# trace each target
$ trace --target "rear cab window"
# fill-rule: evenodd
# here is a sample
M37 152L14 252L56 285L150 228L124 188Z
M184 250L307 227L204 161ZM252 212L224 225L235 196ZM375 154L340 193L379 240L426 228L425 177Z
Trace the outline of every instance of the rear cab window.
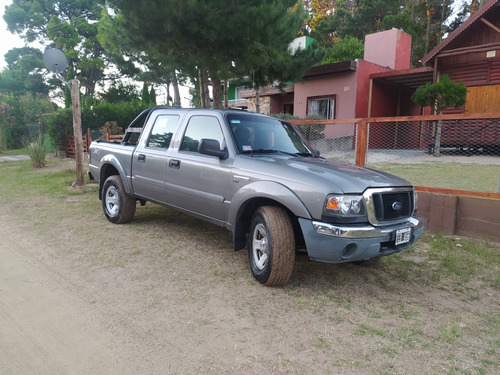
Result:
M153 148L161 148L168 149L170 145L173 135L177 127L179 120L179 115L159 115L155 120L149 138L147 142L146 147Z

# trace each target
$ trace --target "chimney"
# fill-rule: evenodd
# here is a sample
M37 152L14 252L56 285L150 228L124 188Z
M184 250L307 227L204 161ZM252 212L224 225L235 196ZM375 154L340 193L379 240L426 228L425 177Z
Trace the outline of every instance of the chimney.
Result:
M411 47L411 35L408 34L398 29L393 28L390 30L384 31L372 34L366 35L365 39L364 60L373 63L396 70L410 69Z

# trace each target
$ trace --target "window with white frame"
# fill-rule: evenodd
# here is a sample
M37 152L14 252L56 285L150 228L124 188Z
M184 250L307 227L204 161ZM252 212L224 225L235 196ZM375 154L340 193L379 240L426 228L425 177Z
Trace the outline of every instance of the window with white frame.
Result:
M308 115L316 115L320 116L325 119L335 119L335 96L330 97L312 98L308 99Z

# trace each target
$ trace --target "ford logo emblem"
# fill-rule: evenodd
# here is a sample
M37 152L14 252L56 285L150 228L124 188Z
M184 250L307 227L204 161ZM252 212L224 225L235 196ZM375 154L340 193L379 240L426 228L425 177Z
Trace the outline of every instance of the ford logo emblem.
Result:
M393 202L392 206L393 210L398 211L402 208L403 204L401 202L397 201L395 202Z

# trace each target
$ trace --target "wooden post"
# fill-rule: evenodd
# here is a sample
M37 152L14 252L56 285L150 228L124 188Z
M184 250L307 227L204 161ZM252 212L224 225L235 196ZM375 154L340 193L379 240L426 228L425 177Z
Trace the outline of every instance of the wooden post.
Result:
M90 128L87 128L86 141L86 151L88 154L89 150L90 144L92 141L90 132Z
M368 138L367 131L367 123L364 119L358 120L356 143L356 157L355 164L359 166L365 166L366 162L366 154Z
M81 110L79 92L79 82L76 78L70 81L71 89L72 108L73 116L73 129L75 141L75 148L76 170L76 186L84 186L83 157L83 140L81 124Z
M498 187L497 190L499 194L500 192L500 173L499 173Z

